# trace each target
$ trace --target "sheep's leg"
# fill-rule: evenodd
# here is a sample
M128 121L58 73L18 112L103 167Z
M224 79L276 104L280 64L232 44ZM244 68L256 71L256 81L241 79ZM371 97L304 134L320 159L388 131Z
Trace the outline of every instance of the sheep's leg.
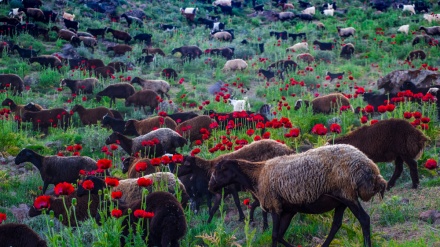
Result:
M395 169L393 174L391 178L388 183L387 188L388 190L394 186L397 179L401 176L403 169L403 160L401 157L397 157L395 161Z
M344 212L347 207L348 206L343 205L342 206L336 207L334 214L333 220L332 224L331 229L325 241L322 245L322 247L326 247L330 245L331 241L333 240L335 235L342 225L343 216Z
M238 193L236 189L234 189L231 193L233 197L234 202L238 210L239 216L239 221L243 221L245 218L243 211L241 207L241 204L239 198Z
M281 214L281 216L275 213L272 213L273 222L272 243L272 247L276 247L278 242L283 244L284 246L289 247L294 247L294 246L290 244L285 240L283 238L286 231L290 224L291 220L296 213L297 212L288 212L290 213L285 213Z
M260 206L260 202L254 196L254 201L251 205L250 214L250 221L252 222L254 219L254 212L256 208ZM268 215L266 211L262 210L263 220L263 231L267 230L268 228L268 224L267 215Z
M417 167L417 163L414 159L410 158L405 158L404 160L407 164L410 170L410 175L412 182L413 186L411 187L416 190L419 184L419 179Z
M44 182L44 184L42 190L43 195L44 195L46 191L49 184L50 183Z
M371 247L370 230L370 218L369 216L364 210L358 201L353 202L344 200L344 204L346 204L355 217L359 220L362 229L364 240L364 246Z
M179 244L177 240L171 240L171 242L170 247L179 247ZM163 244L162 246L164 246Z
M215 199L214 204L209 213L208 223L210 223L212 220L213 216L216 212L218 209L222 198L221 194L215 194ZM226 194L225 195L226 197Z

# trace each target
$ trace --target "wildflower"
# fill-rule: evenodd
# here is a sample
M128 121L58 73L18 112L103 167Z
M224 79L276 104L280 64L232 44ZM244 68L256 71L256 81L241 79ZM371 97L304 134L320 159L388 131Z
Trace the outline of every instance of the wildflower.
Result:
M269 139L271 134L270 132L266 132L264 133L263 133L262 137L265 139Z
M82 150L82 146L79 144L75 144L73 147L75 151L81 151Z
M97 161L97 167L100 169L105 169L103 170L110 168L112 165L112 161L108 159L101 159Z
M153 183L153 181L151 179L142 177L138 179L137 182L138 186L143 187L147 187L152 185Z
M430 170L437 168L437 161L434 159L429 159L425 162L424 166L426 166L424 167Z
M172 162L172 161L168 155L165 155L161 157L161 160L162 164L166 165Z
M408 112L404 112L404 114L403 114L405 119L411 119L412 117L412 113Z
M252 129L248 129L246 133L247 135L252 136L253 135L255 131Z
M378 106L378 111L379 113L383 113L387 111L387 106L383 105L379 105L381 106Z
M368 105L364 108L367 113L371 113L374 112L374 107L372 105Z
M330 125L330 131L334 133L340 134L341 132L341 126L338 124L336 123L334 123Z
M388 112L390 112L394 111L395 107L395 105L393 104L388 104L386 108Z
M121 198L122 196L122 191L113 191L111 194L112 199L115 199L116 200Z
M315 134L322 135L326 135L327 133L327 128L322 124L316 124L312 129L312 133Z
M54 192L57 196L62 195L69 195L73 193L75 189L74 188L72 184L66 182L62 182L62 183L57 184L54 189Z
M142 172L146 170L147 168L147 163L145 162L138 162L137 164L136 162L135 168L136 172Z
M122 210L118 209L113 209L111 212L112 217L116 218L120 218L122 215Z
M103 146L101 150L101 152L105 152L104 153L108 152L108 147L107 146Z
M40 210L48 208L50 208L50 196L44 195L37 197L34 201L33 206L36 208L34 209Z
M360 118L360 122L363 124L365 124L368 120L369 119L365 116L364 116Z
M82 187L86 190L92 190L94 188L94 184L93 181L89 180L85 180L82 184Z
M376 119L374 119L370 121L370 125L373 125L377 123L379 121Z
M196 146L202 145L202 141L200 140L196 140L195 143Z
M152 218L154 217L154 213L152 212L148 212L144 210L140 209L138 209L134 211L134 216L137 218Z
M176 163L182 163L183 161L183 155L179 154L174 154L172 157L172 161Z
M0 224L7 219L7 217L5 213L0 213Z
M417 111L418 112L414 112L413 114L414 118L419 119L423 116L422 115L421 113Z
M119 180L115 178L107 177L105 178L105 182L108 186L115 187L119 185Z
M155 166L159 166L161 163L161 158L154 158L150 160L151 165Z
M74 151L74 147L72 146L67 146L66 149L68 152L73 152Z
M430 122L430 118L428 117L423 117L420 119L422 123L429 123Z
M250 202L250 199L247 198L243 200L243 204L247 206L249 206Z
M114 144L111 144L110 147L111 150L113 151L118 149L118 146Z
M201 149L200 151L200 148L196 148L192 150L190 154L191 156L198 155L196 154L200 153Z

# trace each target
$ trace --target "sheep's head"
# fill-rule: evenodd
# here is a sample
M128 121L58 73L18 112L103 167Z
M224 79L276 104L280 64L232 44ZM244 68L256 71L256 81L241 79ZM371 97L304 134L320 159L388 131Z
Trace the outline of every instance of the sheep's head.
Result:
M127 173L131 164L135 159L134 157L127 157L129 158L125 158L122 163L123 164L122 168L122 172L123 174Z
M214 193L218 192L223 188L228 185L235 182L235 181L237 177L237 172L235 171L239 163L235 160L223 160L216 164L215 166L213 170L214 170L211 176L208 189L212 192Z
M193 156L191 156L187 155L189 156L184 156L182 164L177 168L178 176L178 177L190 174L194 173L193 172L193 167L197 166L196 165L196 160L197 158Z
M120 133L116 132L114 132L106 139L105 144L107 145L117 143Z
M135 136L139 135L139 134L136 129L135 124L135 120L128 120L125 125L124 128L124 133L128 135L135 135Z
M400 90L403 91L407 90L411 90L417 87L410 81L406 81L401 85Z
M2 106L9 106L13 104L14 104L13 100L12 100L8 98L7 98L2 102Z
M19 154L16 156L15 161L14 161L16 165L18 165L22 163L26 162L33 158L35 156L35 152L29 149L24 148L26 149L21 150Z
M80 106L82 105L77 104L71 109L72 112L76 112L84 107Z

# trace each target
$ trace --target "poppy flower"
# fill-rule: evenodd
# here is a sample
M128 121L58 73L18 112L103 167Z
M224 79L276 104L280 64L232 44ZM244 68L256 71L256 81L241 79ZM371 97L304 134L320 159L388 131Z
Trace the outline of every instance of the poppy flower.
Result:
M374 112L374 107L371 105L367 105L364 109L367 113L371 113Z
M155 166L159 166L161 163L161 158L154 158L150 160L151 165Z
M381 106L378 106L378 111L379 113L383 113L387 111L387 106L383 105L379 105Z
M82 150L82 146L79 144L75 144L73 147L75 151L81 151Z
M300 133L300 129L298 128L292 128L289 133L291 137L298 137Z
M111 150L113 151L118 149L118 146L114 144L111 144L110 147Z
M408 112L404 112L404 114L403 114L405 119L411 119L412 117L412 113Z
M152 185L153 183L153 181L151 179L142 177L138 179L137 182L138 186L143 187L147 187Z
M82 187L86 190L92 190L94 188L94 184L93 181L89 180L85 180L82 184Z
M161 163L165 165L169 164L169 162L170 164L172 160L171 160L169 156L165 155L161 157Z
M370 121L370 125L373 125L377 123L379 121L376 119L374 119Z
M115 199L116 200L121 198L122 196L122 191L113 191L111 194L112 199Z
M330 125L330 131L334 133L340 134L341 132L341 126L338 124L336 123L334 123Z
M267 132L263 133L262 137L265 139L269 139L271 135L271 133L270 132Z
M33 206L36 208L34 209L40 210L48 208L50 208L50 196L44 195L37 197L34 201Z
M97 161L97 167L100 169L107 169L111 167L112 165L112 161L108 159L101 159ZM107 150L108 152L108 149Z
M218 128L218 126L219 126L217 122L212 122L209 127L212 129Z
M198 155L196 154L200 153L201 149L200 151L200 148L196 148L192 150L190 154L191 156Z
M105 182L108 186L115 187L119 185L119 180L115 178L107 177L105 178Z
M394 111L395 107L395 105L393 104L388 104L386 107L388 112L390 112Z
M327 133L327 128L322 124L317 124L312 128L312 132L313 134L322 135L326 135Z
M7 219L7 217L5 213L0 213L0 224Z
M417 111L418 112L414 112L413 114L414 118L419 119L423 116L422 115L421 113Z
M368 120L369 119L365 116L364 116L360 118L360 122L363 124L365 124Z
M57 196L62 195L69 195L73 193L75 189L71 183L63 182L58 184L54 187L54 192Z
M434 159L429 159L425 162L424 166L426 166L424 167L430 170L437 168L437 161Z
M67 146L66 149L68 152L73 152L74 151L74 147L72 146Z
M429 123L430 122L430 118L428 117L423 117L420 119L422 123Z
M147 163L145 162L138 162L137 164L136 162L135 168L136 172L142 172L146 170L147 168Z
M261 137L258 135L254 137L254 141L258 141L261 140Z
M196 146L202 145L202 141L200 140L196 140L195 143Z
M107 146L103 146L101 150L101 152L105 153L108 152L108 147Z
M420 125L423 131L424 130L428 130L429 129L429 125L427 124L420 124Z
M134 216L137 218L152 218L154 217L154 213L152 212L148 212L144 210L140 209L138 209L134 211Z
M112 217L117 218L121 217L122 215L122 210L118 209L113 209L111 212Z
M183 155L179 154L174 154L172 157L172 161L176 163L182 163L183 161Z

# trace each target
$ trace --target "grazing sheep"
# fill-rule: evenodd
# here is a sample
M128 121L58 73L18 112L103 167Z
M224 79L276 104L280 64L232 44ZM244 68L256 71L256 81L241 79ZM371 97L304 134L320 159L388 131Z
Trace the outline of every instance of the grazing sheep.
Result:
M65 40L70 42L72 39L72 37L76 37L77 35L73 32L69 30L63 29L58 28L60 27L54 26L49 30L55 31L57 34L58 38Z
M220 31L222 32L217 32L213 34L211 34L211 38L214 38L220 41L232 41L232 35L228 32Z
M242 59L231 59L233 60L228 60L225 64L222 70L223 72L230 71L243 70L247 68L248 66L248 64Z
M90 33L81 31L77 31L76 33L78 37L83 37L94 38L96 41L96 38Z
M189 22L194 22L195 17L196 13L198 10L198 8L180 8L180 11L183 16L185 16L186 20Z
M107 108L103 107L91 108L87 109L85 108L81 105L77 104L70 110L73 112L77 112L83 125L88 125L97 124L99 120L100 122L104 116L107 115L111 117L114 117L113 113Z
M105 126L110 126L113 131L114 132L118 132L123 134L126 135L126 133L124 133L125 125L126 121L119 119L114 118L106 114L103 118L101 124Z
M182 54L182 58L186 58L187 56L191 61L191 59L195 59L196 57L200 58L200 57L203 53L203 51L197 46L181 46L183 47L175 48L171 52L173 56L176 52L178 52Z
M161 75L161 76L166 78L167 79L172 79L176 80L178 76L177 72L174 69L170 68L166 68L162 70Z
M124 13L124 14L121 15L121 18L125 18L127 22L128 26L129 29L130 27L133 22L138 25L139 28L143 27L143 21L140 19L136 17L132 16L128 16L128 15Z
M168 93L169 89L170 91L170 87L169 83L163 80L146 80L139 77L136 77L132 79L131 84L138 84L142 86L143 90L151 90L161 95L162 98L165 95L168 99L170 99L170 95Z
M313 6L314 7L309 7L302 11L300 12L303 14L315 15L315 7Z
M397 31L400 32L405 33L407 36L409 32L409 26L411 25L403 25L399 27Z
M298 0L299 6L302 8L308 8L314 6L310 3L305 1L299 0ZM287 3L287 0L286 1Z
M67 29L72 30L78 31L79 27L79 22L75 21L71 21L67 19L63 19L65 25Z
M282 72L274 72L270 70L259 69L257 72L262 74L263 75L265 79L269 81L270 80L276 76L278 76L281 80L285 80L283 78Z
M9 106L10 110L14 113L15 116L19 116L21 118L25 111L27 110L25 106L23 105L17 105L12 99L6 98L2 103L1 105L4 106ZM37 104L35 105L39 107L36 107L37 109L42 107L41 106ZM42 109L40 109L36 111L40 111Z
M151 90L143 90L138 92L137 92L127 98L125 102L125 106L129 106L134 103L134 106L138 106L143 108L143 109L146 115L147 113L145 106L149 106L151 114L152 114L157 107L158 107L159 103L160 96L155 92Z
M0 74L0 89L3 90L10 88L13 90L13 94L14 96L18 94L21 95L21 94L24 89L24 83L23 81L18 75L14 74Z
M342 28L338 26L337 28L338 34L340 37L345 38L349 37L350 36L354 36L355 34L355 29L352 27Z
M217 0L213 2L212 5L215 6L221 5L224 6L231 6L231 0Z
M12 18L1 16L0 17L0 22L4 22L9 25L15 25L13 26L20 24L20 20L16 19L17 18Z
M148 145L144 143L155 139L150 135L146 134L132 139L125 136L118 132L113 132L106 140L106 145L112 144L116 143L121 146L121 148L131 156L135 156L138 152L140 155L140 157L155 157L164 155L165 153L163 146L160 141L152 145ZM161 137L162 139L167 137Z
M29 18L32 17L35 22L45 22L46 19L44 14L43 11L37 8L19 8L19 11L23 11L26 14L27 20L25 21L29 22Z
M412 42L412 44L413 46L419 43L424 42L426 44L432 45L435 44L435 39L428 35L424 34L422 35L416 35Z
M335 111L339 111L340 107L343 106L350 106L351 108L350 104L349 99L342 94L340 93L333 93L326 95L317 97L311 101L312 108L314 113L318 113L329 114ZM306 106L306 107L310 104L308 101L298 100L295 105L294 109L297 110L301 108L303 101Z
M106 33L112 33L113 37L113 42L115 39L124 41L127 44L132 39L131 35L126 32L122 31L115 30L111 28L107 28Z
M29 63L31 64L35 62L39 63L42 67L49 67L58 69L59 72L61 67L62 67L62 63L60 59L58 57L50 55L40 55L42 56L33 57L29 59Z
M298 18L302 20L311 22L314 18L313 19L313 15L309 14L304 14L303 13L295 15L295 18Z
M98 44L96 39L92 37L90 37L78 36L79 39L83 42L84 46L92 49L92 54L94 51L94 47Z
M135 35L133 38L135 41L138 40L143 42L147 44L147 45L151 45L151 41L152 35L147 33L142 33Z
M292 154L295 152L284 144L268 139L254 142L241 148L239 150L221 155L213 159L208 160L195 156L185 156L182 164L178 170L178 174L179 178L186 175L192 174L192 186L196 188L195 194L200 196L195 197L197 211L199 209L201 202L204 196L208 197L209 217L208 222L211 222L213 216L217 210L222 196L217 196L213 208L211 208L211 203L210 198L212 195L207 189L207 184L210 178L214 168L217 163L223 160L238 159L245 159L251 161L262 161L276 157L286 155ZM241 210L240 203L238 199L238 193L239 189L235 186L228 186L228 190L224 191L230 193L234 198L235 203L239 211L240 220L244 220L244 215ZM253 213L255 209L254 205L252 205L250 217L253 219ZM267 218L264 213L264 227L267 228Z
M325 73L327 74L325 75L330 77L330 81L332 81L336 79L342 79L345 73L346 72L336 73L332 73L328 71Z
M279 13L274 13L273 15L279 19L281 21L285 21L290 20L294 18L295 18L295 14L291 12L281 12Z
M7 246L34 247L47 247L47 243L35 232L28 226L24 224L13 223L4 224L0 225L0 238L2 241L2 246Z
M113 84L108 86L104 89L96 94L96 98L97 102L100 102L102 97L105 96L110 97L110 108L112 107L112 103L116 104L116 98L121 98L127 100L127 98L134 94L135 93L135 89L131 84L125 83L116 83L118 84Z
M105 67L105 65L101 59L87 59L89 60L85 60L86 66L88 70L93 70L101 67Z
M346 43L348 44L344 44L342 48L340 53L340 57L347 59L351 59L352 55L353 56L355 48L353 44L351 43Z
M206 133L205 132L201 133L202 128L203 129L207 129L205 130L210 131L211 129L210 125L216 121L205 115L200 115L202 116L197 116L188 120L185 121L177 125L176 129L175 127L176 132L180 134L187 139L192 143L196 141L197 140L204 140L202 136Z
M370 231L370 221L369 216L363 209L359 200L368 201L379 192L383 196L386 186L386 182L382 177L376 164L360 151L351 145L334 145L332 146L325 146L310 150L304 153L278 157L260 162L251 162L244 160L223 160L215 166L209 184L210 191L217 192L227 185L238 184L250 191L259 201L263 210L272 214L273 222L272 246L276 247L280 242L286 246L292 246L283 238L293 216L297 213L317 214L327 212L336 208L330 233L322 246L329 246L342 222L344 210L348 207L360 222L366 246L371 246Z
M127 67L125 63L121 62L111 62L106 66L112 67L114 68L116 72L125 72L127 69Z
M22 122L32 122L33 130L41 129L46 135L49 127L63 127L65 131L69 125L70 118L70 114L65 110L61 108L55 108L53 109L42 110L38 112L31 112L27 111L22 114Z
M107 47L107 52L109 51L113 51L115 56L118 55L125 55L125 53L130 52L132 51L132 47L128 45L123 44L119 44L112 47Z
M321 42L317 40L316 39L313 43L313 45L317 45L318 46L320 50L332 50L334 46L334 44L332 43Z
M102 78L101 77L105 79L110 77L116 72L115 68L114 68L110 66L105 66L101 67L98 67L94 69L94 71L95 77L100 78ZM89 76L91 76L92 73L90 72Z
M426 20L430 23L433 21L438 22L440 22L440 14L424 14L423 17Z
M306 42L299 42L301 43L296 43L296 44L286 49L286 52L290 51L294 52L298 50L309 50L308 45L308 43Z
M422 50L413 50L415 51L411 51L407 58L406 59L406 60L411 61L417 59L423 60L426 59L426 53Z
M367 102L368 104L373 106L375 111L377 112L379 106L384 104L385 100L389 100L392 98L397 96L397 94L391 94L393 93L387 94L383 94L377 95L374 93L365 93L361 96L363 96L363 100Z
M278 32L274 31L270 31L269 34L271 38L272 36L276 37L276 39L286 40L288 39L288 35L287 31Z
M297 39L301 39L305 40L307 39L306 34L307 33L288 33L287 35L295 41Z
M99 83L98 79L94 78L87 78L83 80L80 80L63 79L60 84L61 87L66 86L71 89L72 94L78 94L82 92L82 93L87 94L92 94L93 92L94 87Z
M269 65L268 68L269 69L275 68L280 70L283 71L291 71L289 70L295 71L298 66L298 64L292 60L285 59L287 60L279 60Z
M87 28L86 31L90 33L95 37L99 37L97 36L101 35L103 41L107 30L107 27L103 28L97 28L93 29L91 28Z
M205 50L206 55L207 54L220 55L224 57L229 60L234 56L234 50L230 49L232 48L224 47L226 48L219 48L209 49Z
M147 55L152 54L158 54L164 57L166 56L162 49L158 48L155 48L147 47L142 50L142 53L146 53Z
M398 7L399 8L403 9L401 10L403 11L407 11L411 12L411 15L415 15L416 13L414 7L415 9L415 5L414 4L410 5L399 4Z
M423 30L428 35L440 35L440 26L426 27L421 26L420 28L419 26L419 30Z
M63 12L63 19L66 19L70 21L74 21L75 16L74 14L70 14L66 12Z
M177 113L166 115L175 121L178 125L180 123L196 117L199 116L197 113L193 112L179 112L181 113Z
M96 161L88 157L84 156L73 156L69 157L51 156L44 156L40 155L33 151L29 149L22 149L15 159L15 164L18 165L25 162L29 162L33 164L40 172L40 174L44 183L42 191L44 195L49 184L57 184L62 182L75 183L79 178L79 174L80 170L90 171L97 170Z
M45 108L40 105L33 102L31 102L29 103L24 106L24 110L28 111L37 112L43 110L45 110Z
M395 169L393 174L388 183L388 189L394 186L396 181L400 176L403 170L403 162L406 162L410 170L410 174L412 182L412 188L418 188L419 182L416 160L421 156L426 143L429 139L419 130L413 127L410 123L405 120L399 119L389 119L387 120L382 120L371 126L364 126L344 136L335 138L333 144L349 144L357 148L375 162L388 162L395 161Z
M145 204L147 205L145 211L154 213L154 217L148 221L148 223L143 224L143 239L147 234L148 238L147 246L179 246L179 240L183 238L187 231L187 224L184 211L181 204L176 199L173 195L167 192L153 192L146 197ZM127 216L129 208L131 213L130 218L126 218L123 223L124 227L122 235L126 237L129 233L128 226L129 223L134 230L136 227L135 221L140 222L141 220L134 218L134 211L141 208L143 200L138 200L131 203L124 211ZM125 246L125 238L121 236L121 246Z
M307 53L303 53L298 55L297 56L296 58L298 62L301 61L309 64L309 65L316 60L314 58L311 54Z
M178 29L178 27L173 25L165 24L161 24L159 25L160 29L162 29L164 31L170 32Z
M156 167L151 164L150 159L146 158L136 158L131 156L126 158L125 158L122 163L122 173L128 173L126 178L140 178L140 177L158 172L158 168L157 170ZM145 170L141 172L137 172L136 169L136 165L139 163L146 163L146 168Z
M90 196L78 196L76 192L75 192L67 196L59 197L50 196L49 202L50 208L49 206L48 210L53 211L56 219L58 219L62 215L62 219L61 223L65 226L74 227L80 226L80 222L84 221L90 218L90 217L94 218L98 215L98 211L101 201L98 195L92 194ZM29 217L35 217L42 214L42 211L37 209L32 205L28 213ZM75 209L74 213L69 211L70 213L66 212L65 206L68 210L73 206L71 201L76 200ZM81 185L78 186L82 187Z
M147 119L141 120L136 120L132 119L127 121L125 126L124 133L128 134L129 135L135 135L135 136L147 134L148 133L155 129L162 127L171 128L169 129L175 130L177 126L176 122L172 119L168 117L155 116L157 117L152 117Z
M155 61L155 56L153 55L146 55L148 56L143 56L136 60L138 62L136 63L142 64L146 64L148 65L154 61Z

